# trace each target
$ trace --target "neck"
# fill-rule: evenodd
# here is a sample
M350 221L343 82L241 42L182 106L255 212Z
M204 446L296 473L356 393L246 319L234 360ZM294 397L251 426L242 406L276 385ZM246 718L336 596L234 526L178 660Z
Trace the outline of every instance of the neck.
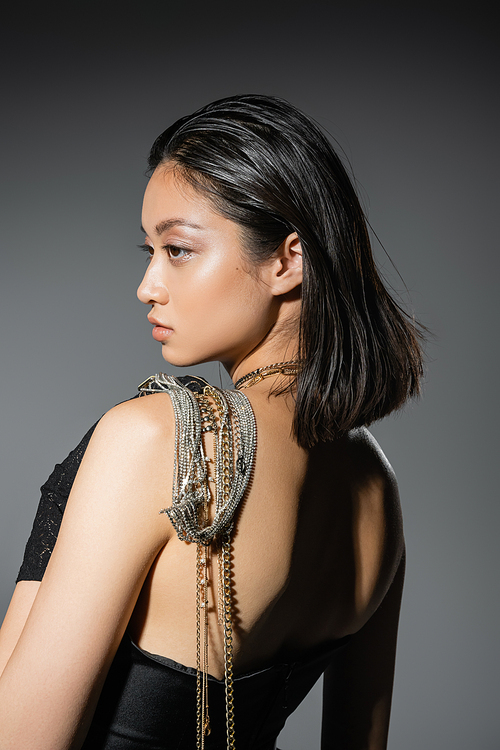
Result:
M295 360L280 362L259 368L243 376L235 382L235 388L239 390L248 388L258 384L269 378L293 378L283 389L279 388L279 392L287 392L294 386L296 377L300 370L300 366L299 362Z
M249 373L261 368L267 367L276 363L294 361L298 360L299 341L297 315L283 316L274 322L265 336L252 350L242 354L236 359L229 363L225 363L225 367L234 383ZM273 387L273 377L265 381L267 387Z
M242 360L240 364L232 370L231 375L234 384L237 389L256 388L267 391L275 388L278 381L282 380L285 387L294 383L298 370L298 357L295 351L291 347L279 353L275 351L267 353L264 357L262 352L256 353ZM281 391L281 382L277 388Z

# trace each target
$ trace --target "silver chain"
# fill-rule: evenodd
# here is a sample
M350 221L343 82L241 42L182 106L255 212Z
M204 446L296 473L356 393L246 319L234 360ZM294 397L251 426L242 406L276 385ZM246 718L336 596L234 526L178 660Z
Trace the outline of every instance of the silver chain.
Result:
M252 408L246 395L238 391L222 390L206 384L203 394L217 398L222 406L215 436L216 444L215 477L216 493L215 511L212 524L200 526L200 510L209 499L207 461L202 440L202 432L206 430L197 400L192 392L174 377L161 373L149 378L138 387L141 394L167 392L171 398L175 417L175 439L172 505L159 511L167 513L181 540L211 545L215 538L231 529L235 511L246 490L254 461L256 446L256 425ZM224 475L223 457L229 448L229 486L224 489L221 485ZM233 432L236 439L237 454L234 459ZM229 443L222 445L225 438Z

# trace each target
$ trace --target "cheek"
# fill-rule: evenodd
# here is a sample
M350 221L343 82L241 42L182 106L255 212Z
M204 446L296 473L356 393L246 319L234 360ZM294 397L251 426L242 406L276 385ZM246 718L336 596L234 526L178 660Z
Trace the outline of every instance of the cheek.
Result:
M216 305L224 308L232 313L237 319L241 320L250 315L254 316L257 311L265 307L265 295L261 285L240 266L229 269L225 269L218 272L214 290L214 299Z
M204 335L215 345L215 338L220 337L221 346L234 346L248 338L264 335L269 328L270 306L271 297L262 284L239 265L231 265L225 264L215 264L210 270L204 269L193 282L189 294L185 299L189 306L185 311L191 320L196 319L199 335Z
M235 265L216 258L212 262L200 264L195 273L189 275L183 284L182 296L187 302L189 298L189 305L198 308L203 305L207 312L233 308L235 312L242 306L259 307L262 294L261 288L257 280L249 275L244 269L241 264Z
M260 283L241 269L221 291L220 307L213 317L219 321L220 331L229 350L236 351L251 350L265 337L273 323L273 298Z

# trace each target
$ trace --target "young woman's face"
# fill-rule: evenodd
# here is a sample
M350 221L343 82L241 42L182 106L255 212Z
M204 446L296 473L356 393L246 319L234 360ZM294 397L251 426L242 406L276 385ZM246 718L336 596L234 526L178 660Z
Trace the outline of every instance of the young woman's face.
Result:
M272 327L276 316L276 300L256 273L249 273L248 262L244 258L239 226L215 212L205 198L182 180L170 165L162 165L155 170L148 184L144 197L142 223L146 234L145 247L149 253L148 268L138 290L139 300L152 307L147 319L154 324L153 337L162 344L163 357L174 366L185 366L207 361L220 360L230 371L261 342Z

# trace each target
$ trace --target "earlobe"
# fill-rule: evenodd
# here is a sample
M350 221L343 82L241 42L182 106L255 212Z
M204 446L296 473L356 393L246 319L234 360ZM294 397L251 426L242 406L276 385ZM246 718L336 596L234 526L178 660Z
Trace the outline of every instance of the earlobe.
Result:
M289 292L302 284L302 249L300 240L296 232L289 234L277 251L277 256L272 266L272 277L270 285L274 295L278 296Z

